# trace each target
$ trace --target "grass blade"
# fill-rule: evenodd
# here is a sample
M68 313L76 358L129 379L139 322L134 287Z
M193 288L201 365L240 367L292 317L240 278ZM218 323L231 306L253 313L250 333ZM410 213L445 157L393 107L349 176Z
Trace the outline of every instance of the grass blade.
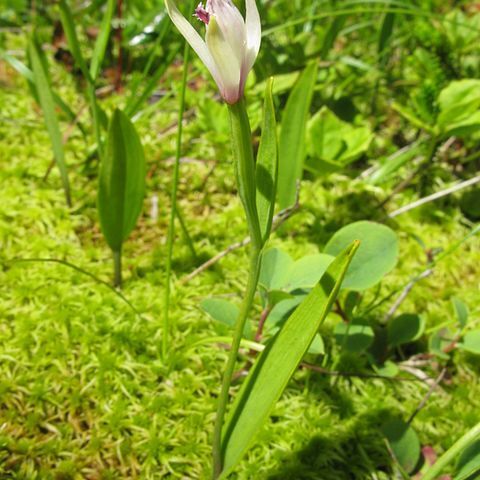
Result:
M90 75L93 82L97 80L104 57L111 29L111 25L115 6L115 0L108 0L105 15L102 22L99 35L95 44L94 50L90 67Z
M77 65L81 70L87 81L91 82L91 80L87 65L83 57L75 28L72 14L66 0L60 0L59 4L61 21L66 37L68 45Z
M225 478L241 459L257 432L268 416L309 347L319 327L331 309L349 265L360 243L355 242L336 258L318 284L286 322L284 326L268 345L259 357L244 383L229 414L222 437L223 463L224 468L222 478Z
M55 103L45 67L41 57L41 51L33 37L29 39L28 49L39 102L43 112L46 125L52 146L54 157L59 170L66 199L68 207L71 207L71 201L70 188L62 138L57 117L55 110Z
M294 204L296 196L296 188L297 182L302 176L305 153L305 142L306 124L313 93L317 72L317 67L316 63L311 63L305 70L300 77L292 91L289 97L283 114L281 130L279 141L278 198L280 208L284 209Z
M273 78L267 81L265 93L264 108L264 115L262 127L262 134L257 157L256 170L256 185L257 189L256 196L257 211L261 233L264 242L268 239L271 229L275 205L278 174L278 158L276 128L275 112L272 95Z

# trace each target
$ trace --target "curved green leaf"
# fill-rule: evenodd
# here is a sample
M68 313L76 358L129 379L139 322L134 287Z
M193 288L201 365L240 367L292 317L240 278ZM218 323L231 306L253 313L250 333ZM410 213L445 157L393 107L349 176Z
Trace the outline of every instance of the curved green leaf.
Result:
M55 104L53 95L45 66L45 59L42 59L42 53L39 47L33 38L30 38L28 45L28 51L35 81L36 91L38 95L38 99L43 112L46 125L52 146L54 157L59 170L66 199L68 205L71 206L70 186L65 158L62 135L61 134L58 119L55 110Z
M106 151L101 163L99 177L98 206L102 231L111 249L116 252L120 251L123 242L134 228L142 207L145 189L145 179L146 171L144 153L140 140L133 124L120 110L116 110L113 115L109 130Z
M289 318L259 357L249 374L235 400L224 428L222 442L222 450L224 470L221 478L225 478L241 459L259 429L265 421L312 342L321 324L329 312L339 290L349 264L358 248L358 242L355 242L337 257L319 283Z
M301 178L306 150L305 145L305 136L307 120L317 73L317 63L312 63L307 67L298 80L289 97L283 114L279 145L278 188L278 199L280 208L284 209L290 206L295 202L297 183Z
M268 239L271 230L275 204L278 174L278 161L276 127L275 113L272 95L273 78L266 83L264 106L264 114L262 126L262 134L259 147L256 164L256 201L257 211L262 238L264 242Z

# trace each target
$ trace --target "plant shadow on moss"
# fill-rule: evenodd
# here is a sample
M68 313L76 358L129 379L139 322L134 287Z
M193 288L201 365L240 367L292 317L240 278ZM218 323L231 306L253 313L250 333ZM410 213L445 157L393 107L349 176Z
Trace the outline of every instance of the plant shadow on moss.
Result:
M268 474L265 478L269 480L365 480L372 478L372 473L385 472L385 478L390 478L391 470L391 460L388 455L380 428L383 423L393 416L391 410L384 408L359 415L347 424L346 428L339 431L334 431L330 434L318 434L313 436L304 447L281 460L281 466Z

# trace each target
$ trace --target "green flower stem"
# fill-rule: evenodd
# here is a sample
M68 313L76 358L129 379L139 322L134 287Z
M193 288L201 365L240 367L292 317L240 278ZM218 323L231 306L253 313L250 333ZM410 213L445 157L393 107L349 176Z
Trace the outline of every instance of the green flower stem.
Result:
M263 245L256 206L255 161L253 151L251 129L244 101L242 98L237 104L229 106L231 125L231 136L238 190L245 212L251 240L250 265L245 295L236 324L229 356L223 378L220 395L218 401L213 440L213 478L217 479L222 473L222 431L229 398L229 391L245 326L255 295L258 282L262 249Z
M441 474L445 467L449 464L473 442L480 437L480 423L478 423L445 452L426 473L423 477L423 480L434 480Z
M260 249L262 245L262 239L256 206L256 181L255 162L252 145L252 137L251 130L244 99L242 99L237 103L229 106L230 119L231 125L231 139L235 162L235 168L237 180L238 191L245 210L248 227L252 242L255 247Z
M162 345L162 355L164 362L167 358L168 354L169 340L172 328L170 320L171 279L172 272L173 247L175 235L175 218L177 215L177 202L180 167L181 148L183 129L183 120L185 109L185 102L190 48L187 42L185 42L183 57L183 72L179 103L178 128L176 142L176 148L174 168L171 189L171 206L167 238L167 250L166 269L165 290L163 320ZM193 7L193 0L190 5Z
M114 273L114 287L119 288L121 288L122 282L122 254L121 250L117 251L113 251Z
M239 316L236 322L234 334L226 368L224 373L220 395L218 401L213 440L213 479L217 479L220 475L222 471L222 431L229 398L229 391L242 338L246 321L253 302L257 286L260 268L261 250L253 245L250 254L250 267L245 296L241 306Z

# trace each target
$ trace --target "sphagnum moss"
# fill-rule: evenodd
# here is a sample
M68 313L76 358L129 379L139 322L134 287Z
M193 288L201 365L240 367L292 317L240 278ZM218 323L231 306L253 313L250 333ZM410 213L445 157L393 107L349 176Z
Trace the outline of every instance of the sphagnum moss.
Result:
M241 250L227 256L220 264L185 286L179 283L171 306L178 325L172 371L165 368L160 358L161 336L159 286L163 284L161 232L166 231L148 221L148 203L139 229L157 231L157 235L133 235L127 246L125 294L146 317L142 320L108 290L81 274L57 264L11 264L12 258L62 257L106 280L109 274L109 256L95 228L94 185L83 177L81 168L71 170L75 204L84 204L68 215L55 171L44 184L41 179L51 160L49 143L21 80L0 91L1 115L33 122L20 130L10 122L0 124L2 201L0 207L0 233L2 269L0 273L0 357L0 477L7 478L47 479L52 478L206 478L209 472L210 442L219 377L218 366L228 354L214 345L188 349L193 339L215 334L217 328L198 311L198 302L207 296L242 291L237 279L246 262L246 252ZM387 414L409 416L427 391L419 382L389 382L346 377L333 384L331 378L300 370L275 408L273 416L233 478L244 479L370 479L372 467L379 479L391 479L391 462L378 429ZM239 202L232 202L225 178L232 166L219 162L206 191L201 195L188 189L190 184L200 183L209 170L201 162L183 165L182 208L201 253L210 256L243 235ZM442 393L435 394L413 422L423 443L442 450L454 442L453 432L465 431L475 421L479 406L478 366L471 357L458 352L452 377ZM480 264L480 240L474 238L436 267L434 276L415 286L402 308L422 310L431 323L445 321L450 295L456 294L472 307L472 317L479 316L474 303L478 295L478 273L468 266ZM340 206L336 200L352 186L348 180L337 175L334 188L324 188L321 181L306 183L302 195L303 210L278 232L273 241L297 258L305 253L316 252ZM440 219L432 215L422 217L422 237L433 247L446 247L467 233L456 213ZM402 261L382 288L382 294L401 286L412 273L426 266L422 250L412 237L401 235ZM414 231L420 214L413 212L398 219L402 231ZM159 174L151 177L149 188L165 198L167 185ZM164 119L141 120L143 134ZM155 158L150 160L150 167L172 169L170 165ZM86 148L80 138L73 139L80 160ZM179 242L176 258L188 258L188 249ZM173 141L163 153L166 159L173 151ZM204 231L206 215L213 228ZM72 85L63 88L73 98ZM179 263L178 276L187 273ZM193 153L201 146L191 143ZM71 149L67 161L74 162Z

